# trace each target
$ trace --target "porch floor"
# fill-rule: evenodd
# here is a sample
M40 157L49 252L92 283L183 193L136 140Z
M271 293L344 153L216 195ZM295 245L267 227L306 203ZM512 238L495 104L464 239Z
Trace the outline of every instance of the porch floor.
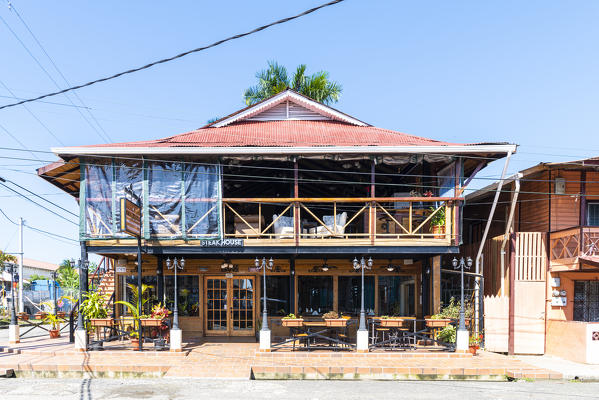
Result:
M452 379L505 380L509 378L562 379L562 374L530 365L516 358L481 351L476 357L468 353L451 353L432 350L402 351L379 351L368 353L321 351L302 352L280 351L265 353L258 351L258 344L248 339L204 339L186 343L182 352L154 351L149 346L142 352L132 351L127 343L112 342L106 343L104 351L78 352L66 338L52 339L38 338L23 339L19 344L9 346L5 343L0 343L0 369L13 369L17 376L62 377L88 375L96 377L177 377L259 379Z

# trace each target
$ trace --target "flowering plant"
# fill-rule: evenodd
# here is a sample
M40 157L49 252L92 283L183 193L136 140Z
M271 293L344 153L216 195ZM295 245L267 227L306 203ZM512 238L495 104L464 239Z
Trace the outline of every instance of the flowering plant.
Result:
M470 337L469 342L469 343L471 347L475 347L478 349L483 340L483 335L482 333L477 336L475 335Z
M168 317L170 312L170 311L160 303L157 303L152 309L151 313L150 318L159 319L163 319Z

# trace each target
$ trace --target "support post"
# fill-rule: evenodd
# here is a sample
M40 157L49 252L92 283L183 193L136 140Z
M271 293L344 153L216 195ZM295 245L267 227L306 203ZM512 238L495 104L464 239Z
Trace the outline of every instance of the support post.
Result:
M157 293L158 301L163 304L165 304L164 291L164 277L163 260L162 256L158 256L157 259Z
M88 288L88 280L86 264L87 266L87 251L86 244L83 240L80 244L81 246L81 258L79 262L79 284L80 288L79 305L77 312L77 328L75 332L75 349L81 351L87 351L88 338L86 329L85 329L83 316L81 310L81 303L83 300L83 293L86 293Z
M23 233L23 229L24 221L22 217L19 220L20 249L19 256L19 270L18 274L19 278L18 285L18 304L19 312L24 312L23 291L23 264L24 252Z
M9 328L9 344L16 344L20 342L20 335L18 321L16 317L15 296L15 286L14 271L16 267L15 265L11 265L11 283L10 281L11 287L11 316Z

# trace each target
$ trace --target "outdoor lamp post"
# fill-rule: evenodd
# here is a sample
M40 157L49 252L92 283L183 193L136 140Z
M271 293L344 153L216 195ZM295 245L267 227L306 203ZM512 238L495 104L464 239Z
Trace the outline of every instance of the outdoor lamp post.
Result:
M70 259L71 266L77 265L79 272L79 298L77 314L77 328L75 332L75 348L81 350L87 350L87 331L85 330L83 316L81 310L81 304L83 300L83 287L86 285L84 279L87 279L84 273L84 269L87 269L89 264L88 260L82 261L80 258L76 264L74 259Z
M353 268L356 270L361 269L361 305L359 327L359 331L367 331L366 324L365 312L364 295L364 269L371 269L373 265L373 260L369 257L366 262L363 256L359 262L355 257L353 263Z
M268 325L267 308L266 283L266 269L272 270L274 263L272 257L267 261L265 257L264 256L261 262L257 257L255 260L255 266L257 270L263 269L263 311L262 326L261 331L269 331Z
M466 260L462 256L459 261L458 259L454 257L452 263L454 269L461 269L461 296L460 300L459 323L458 329L456 335L456 350L467 350L469 345L468 334L465 325L464 295L464 268L471 269L473 262L471 258L467 256Z
M17 325L16 313L15 302L15 292L14 288L15 276L15 272L14 274L15 269L13 265L9 265L11 266L8 266L11 277L11 308L10 325Z
M175 257L172 263L169 256L166 261L167 270L174 269L174 298L173 321L173 325L172 330L179 330L178 311L178 296L177 275L177 270L183 270L185 264L185 260L183 257L179 260Z

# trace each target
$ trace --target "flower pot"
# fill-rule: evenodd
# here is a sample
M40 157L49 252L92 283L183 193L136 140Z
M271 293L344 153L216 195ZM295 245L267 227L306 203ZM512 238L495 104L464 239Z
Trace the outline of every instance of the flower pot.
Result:
M329 327L343 327L347 326L348 320L344 318L339 318L335 319L325 319L326 326Z
M303 325L303 321L305 321L301 318L297 319L291 319L287 318L289 319L282 319L282 326L285 327L300 327Z
M57 329L52 329L48 331L51 339L59 338L60 336L60 331Z
M445 226L443 225L433 225L432 228L433 237L436 239L441 239L445 237Z
M451 323L451 319L426 319L426 326L430 328L444 328L450 324Z
M139 339L137 338L131 338L130 340L131 346L134 351L138 351L139 349Z
M158 327L162 325L163 321L163 319L148 318L142 318L144 319L140 319L140 320L142 327Z
M62 311L59 311L56 313L57 317L62 318L66 318L66 312Z
M112 318L99 318L97 319L93 318L95 319L90 319L90 325L93 327L111 327L115 324Z
M23 313L17 313L17 318L20 320L25 321L29 320L29 315L27 313L21 312Z
M477 353L478 346L472 346L472 344L469 348L469 352L474 355L478 354Z
M41 320L46 318L48 314L49 313L43 312L37 312L34 316L35 319L37 320Z
M383 318L385 319L380 319L380 323L381 327L390 328L392 327L397 328L402 327L404 323L404 320L400 318Z

